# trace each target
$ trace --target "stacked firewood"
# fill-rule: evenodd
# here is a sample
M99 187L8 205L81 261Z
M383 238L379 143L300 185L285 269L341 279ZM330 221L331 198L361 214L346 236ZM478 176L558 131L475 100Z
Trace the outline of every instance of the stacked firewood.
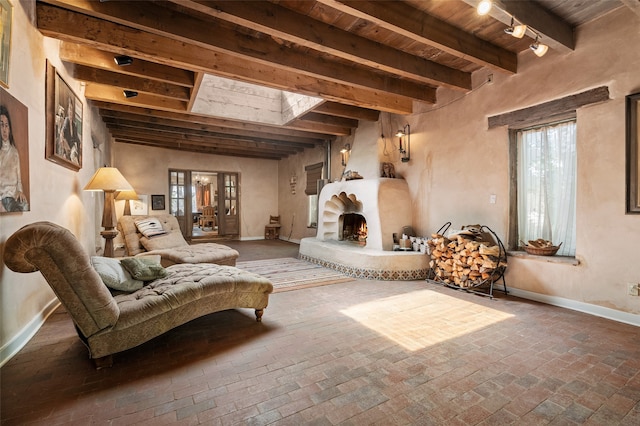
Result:
M507 265L504 253L500 254L500 247L494 243L486 240L478 241L478 235L470 232L453 236L449 239L439 234L433 234L428 241L431 256L430 267L434 271L436 280L448 284L466 288L474 287L493 282L500 277L504 269Z

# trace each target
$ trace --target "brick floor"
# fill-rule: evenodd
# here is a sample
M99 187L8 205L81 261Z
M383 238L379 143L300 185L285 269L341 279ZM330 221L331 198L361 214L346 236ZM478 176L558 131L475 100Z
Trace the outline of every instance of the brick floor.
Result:
M261 324L255 322L252 310L229 310L195 320L145 344L114 356L114 367L95 371L66 311L58 308L33 339L0 370L1 424L6 425L41 424L145 424L350 425L455 425L538 424L640 425L640 329L585 314L502 295L493 301L421 281L395 282L357 280L351 282L273 294Z

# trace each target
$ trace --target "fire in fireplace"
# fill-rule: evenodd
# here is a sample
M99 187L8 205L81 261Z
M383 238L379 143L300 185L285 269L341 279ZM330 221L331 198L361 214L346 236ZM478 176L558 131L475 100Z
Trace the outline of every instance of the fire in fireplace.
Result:
M365 216L355 213L346 213L340 216L341 231L339 235L343 241L347 241L356 242L363 245L366 244L367 234L367 226Z

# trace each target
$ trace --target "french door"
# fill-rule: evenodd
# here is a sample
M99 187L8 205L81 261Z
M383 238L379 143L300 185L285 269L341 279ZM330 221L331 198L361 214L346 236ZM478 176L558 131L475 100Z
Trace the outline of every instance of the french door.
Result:
M213 188L217 188L217 194L208 198L208 204L214 203L217 210L216 226L217 230L217 236L224 236L229 237L238 236L240 227L239 220L240 216L239 193L239 180L238 173L214 172L203 172L192 170L182 170L170 169L169 174L169 183L170 213L177 218L182 232L187 240L202 238L194 235L193 230L199 214L196 203L197 186L201 175L216 176L216 181Z

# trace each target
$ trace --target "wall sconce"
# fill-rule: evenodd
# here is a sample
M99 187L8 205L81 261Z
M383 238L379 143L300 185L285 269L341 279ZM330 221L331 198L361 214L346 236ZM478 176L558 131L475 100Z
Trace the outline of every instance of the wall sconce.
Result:
M399 139L399 150L401 154L401 162L408 162L410 159L410 125L406 124L402 129L397 131L396 135Z
M291 195L292 194L296 194L296 193L297 175L291 175L290 180Z
M340 150L341 156L341 160L342 166L346 166L349 159L351 147L350 144L345 144L343 148Z

